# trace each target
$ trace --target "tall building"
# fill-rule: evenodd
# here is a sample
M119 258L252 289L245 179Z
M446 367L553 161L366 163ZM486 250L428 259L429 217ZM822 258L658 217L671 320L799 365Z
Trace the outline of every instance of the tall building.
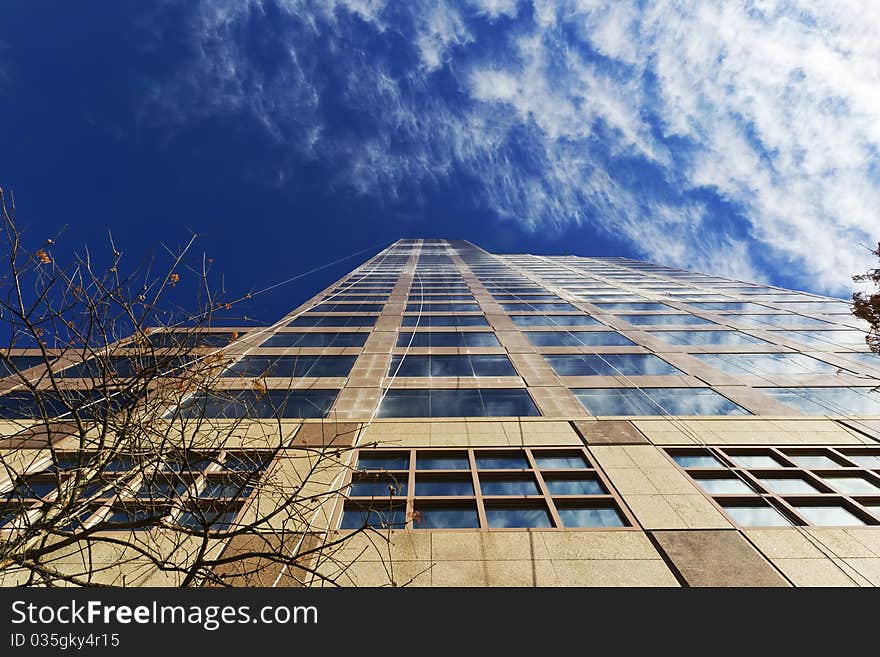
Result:
M369 525L385 536L389 543L361 534L352 563L330 558L317 567L340 584L436 586L868 586L880 584L880 392L880 356L868 352L863 326L842 300L619 258L491 254L466 241L400 240L269 327L212 329L220 345L242 333L226 350L235 360L222 387L250 403L253 423L279 412L295 446L352 446L326 482L341 482L345 491L311 517L311 531L328 541ZM201 400L209 418L233 418L242 409L228 394ZM306 585L325 585L320 576L309 576Z

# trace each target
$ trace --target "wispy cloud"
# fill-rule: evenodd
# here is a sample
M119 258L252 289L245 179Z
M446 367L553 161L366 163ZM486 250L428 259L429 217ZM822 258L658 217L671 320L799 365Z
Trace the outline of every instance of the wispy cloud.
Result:
M477 183L475 200L501 218L540 231L584 223L631 242L646 258L749 278L763 278L781 271L804 286L838 292L848 289L850 274L865 268L870 256L857 243L875 243L880 226L880 5L870 0L756 0L749 2L666 0L489 0L386 2L379 0L217 0L194 4L186 23L194 46L189 61L153 97L148 110L177 122L223 113L251 115L286 152L334 164L338 183L364 193L390 198L460 174Z

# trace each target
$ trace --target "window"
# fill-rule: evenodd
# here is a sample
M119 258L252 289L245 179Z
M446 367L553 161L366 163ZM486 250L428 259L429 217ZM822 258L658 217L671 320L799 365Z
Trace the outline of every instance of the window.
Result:
M346 377L354 364L357 356L245 356L224 372L222 376L229 377Z
M453 302L454 303L439 302L435 303L408 303L405 308L406 312L476 312L480 311L479 305L475 303Z
M810 415L880 415L880 392L868 387L804 387L800 388L757 388L763 393L803 413Z
M13 374L17 371L22 372L32 367L43 364L47 362L42 356L10 356L0 353L0 377L4 377Z
M345 332L320 332L302 333L284 332L275 334L259 346L263 348L294 347L359 347L363 346L369 334L367 333Z
M672 310L670 307L661 303L647 302L640 302L638 303L595 303L596 306L608 311L668 311Z
M651 335L671 344L678 345L723 345L728 346L758 344L771 344L764 340L741 332L722 330L707 330L703 331L652 331Z
M470 294L429 294L426 292L422 294L418 294L411 291L408 300L413 301L424 301L428 302L433 301L473 301L474 297Z
M814 312L822 314L851 314L851 307L848 303L841 301L794 301L781 303L779 305L797 312Z
M492 347L500 347L499 343L493 332L430 332L426 331L413 333L409 332L400 332L396 343L397 347Z
M689 304L702 310L733 310L751 312L758 312L771 309L766 306L749 302L703 302L697 301Z
M325 417L340 391L319 389L301 390L273 390L260 394L253 390L239 390L213 391L209 393L196 395L180 406L178 410L170 412L166 417L173 417L178 413L183 417L228 418L270 418L283 417L304 418Z
M523 333L533 346L628 346L636 344L616 331L530 331Z
M236 338L232 332L174 331L172 332L162 332L154 333L149 336L149 341L154 348L208 347L222 347L231 343Z
M579 312L581 310L568 303L538 303L501 303L501 307L506 311L513 312L535 312L546 313L549 311Z
M846 352L838 354L838 355L867 366L880 369L880 354L872 353L861 353Z
M715 323L707 319L693 315L683 314L654 314L652 315L618 315L616 316L633 325L716 325Z
M756 328L775 327L809 327L813 326L824 327L829 327L833 326L828 322L795 314L743 314L727 317L726 319L735 321L744 325Z
M427 449L399 450L378 448L359 450L358 463L348 487L340 525L342 529L356 529L364 527L403 529L470 528L498 529L511 528L583 528L628 526L630 522L621 510L620 502L610 491L602 473L593 467L583 448L479 449Z
M473 326L489 326L485 317L481 315L424 315L420 316L406 315L402 319L402 326L409 327L419 326L420 327L435 327L458 326L466 327Z
M388 374L390 376L413 377L457 377L480 376L516 376L516 372L508 357L504 355L466 355L462 356L450 355L409 355L405 356L393 356Z
M314 326L329 327L371 327L375 325L377 317L373 316L317 316L303 315L288 324L288 326L295 327L310 327Z
M683 373L660 358L651 354L623 354L573 355L545 355L544 357L558 375L563 376L582 376L603 375L607 376L632 375L656 376L661 375L678 375Z
M782 353L752 354L738 354L692 354L696 358L720 371L731 374L756 376L834 373L838 371L837 367L802 354Z
M385 301L388 295L386 294L379 295L353 294L338 294L325 297L325 300L336 302L349 301L357 301L361 302L374 301Z
M615 388L593 389L586 388L571 390L591 414L600 416L653 415L738 415L749 414L746 410L709 388Z
M512 315L511 320L518 326L601 326L601 323L595 319L587 315Z
M525 389L392 389L385 394L377 414L378 417L464 417L487 416L536 416L540 414Z
M308 310L309 313L342 313L365 312L381 312L385 304L369 303L322 303Z
M735 523L742 526L781 526L790 525L843 526L880 525L880 508L876 505L880 491L880 475L859 463L862 458L880 455L880 448L872 447L785 447L781 448L721 447L709 449L701 448L671 448L666 451L706 494L713 498Z
M840 347L858 346L867 349L866 342L867 334L860 331L850 330L795 330L791 331L779 332L780 337L787 341L791 340L825 351L833 351Z

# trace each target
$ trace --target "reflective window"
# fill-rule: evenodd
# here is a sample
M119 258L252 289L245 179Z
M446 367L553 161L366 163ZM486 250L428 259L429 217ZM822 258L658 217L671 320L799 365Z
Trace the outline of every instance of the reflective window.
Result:
M150 344L155 348L207 347L221 347L229 344L237 337L231 332L176 331L152 333L149 337Z
M516 371L506 355L408 355L406 356L393 356L388 372L388 376L415 377L457 377L480 376L516 376Z
M799 477L764 477L759 480L770 492L778 494L814 494L820 492L817 488L805 480Z
M583 388L571 390L590 413L598 416L645 415L741 415L749 413L742 408L713 390L706 388L609 388L595 389Z
M725 318L731 320L756 328L775 327L809 327L813 326L822 327L832 327L830 323L822 320L805 317L795 314L742 314Z
M569 527L614 527L625 526L618 510L614 508L607 508L588 506L560 506L558 512L564 526Z
M329 327L371 327L375 325L377 318L376 316L319 316L303 315L290 322L287 326L296 327L310 327L314 326Z
M807 519L810 524L818 526L860 526L866 523L848 510L842 506L832 505L794 505L796 510Z
M531 398L524 389L391 389L385 394L377 414L378 417L463 417L486 416L536 416L540 415Z
M670 344L681 345L736 345L759 344L770 344L769 342L747 334L735 331L719 330L707 330L703 331L654 331L650 334Z
M552 526L550 515L544 506L493 506L487 505L485 511L489 528L546 528Z
M877 495L880 491L880 487L874 482L859 476L830 476L824 475L822 479L840 492L851 495Z
M867 348L866 338L867 334L863 332L854 330L794 330L779 333L780 338L793 341L814 347L818 350L832 351L839 347L857 346Z
M450 331L446 332L438 332L424 331L412 333L403 331L398 334L396 347L463 347L467 346L474 347L499 347L500 345L494 333L481 331L461 332Z
M356 359L356 356L246 356L224 371L223 376L228 377L238 376L243 377L347 377Z
M448 303L444 302L437 302L435 303L408 303L405 308L405 312L473 312L480 311L479 305L475 303L457 302Z
M406 315L402 319L402 326L410 327L414 326L425 327L468 326L489 326L485 317L480 315L424 315L420 316Z
M705 310L732 310L752 312L758 312L771 309L766 306L749 302L706 302L696 301L689 304L695 307Z
M797 312L813 312L823 314L851 314L851 307L847 302L827 301L796 302L787 302L778 304Z
M726 513L733 519L735 523L741 526L790 526L792 523L778 511L774 508L765 503L758 502L748 505L727 505L723 507Z
M673 309L663 303L648 302L632 302L610 303L595 302L596 306L607 311L669 311Z
M533 346L626 346L636 344L616 331L529 331L524 333Z
M359 312L381 312L385 304L369 303L322 303L306 311L312 313L335 313L344 312L348 313Z
M358 347L363 346L369 334L351 332L345 333L335 332L321 332L301 333L286 332L275 334L259 346L266 348L273 347Z
M720 371L731 374L757 376L774 375L836 373L837 367L811 357L800 354L786 353L738 354L691 354L696 358Z
M695 482L706 492L712 494L748 494L754 492L752 488L736 477L704 477L694 478Z
M855 388L835 387L804 387L800 388L758 388L762 393L803 413L811 415L880 415L880 392L868 387Z
M654 314L652 315L618 315L619 318L633 325L716 325L715 323L707 319L693 315L683 314Z
M502 303L501 306L505 311L514 312L537 312L546 313L549 311L557 311L578 312L581 310L568 303Z
M342 529L362 528L365 522L372 526L397 529L466 528L482 527L477 509L481 505L486 511L485 529L501 528L560 527L580 528L626 526L628 522L621 510L618 499L603 482L602 474L591 466L584 448L485 448L474 450L437 448L402 450L381 448L361 450L345 498ZM476 470L471 470L470 462L476 463Z
M272 390L262 393L249 389L237 390L213 391L207 394L196 395L183 404L178 411L171 411L167 416L172 417L178 412L184 417L227 418L266 418L289 417L309 418L326 416L339 391L318 389L302 390Z
M880 369L880 354L872 353L866 353L845 352L837 355L859 363L865 365L875 368Z
M716 458L710 455L693 455L684 454L680 455L673 455L674 462L685 468L711 468L724 467L722 463Z
M580 376L603 375L607 376L628 375L656 376L663 375L676 375L684 373L653 354L570 354L568 355L545 355L544 357L558 375L563 376Z
M600 322L587 315L512 315L511 320L518 326L601 326Z
M738 465L745 468L774 468L785 467L784 464L772 456L757 454L745 454L733 453L728 456Z

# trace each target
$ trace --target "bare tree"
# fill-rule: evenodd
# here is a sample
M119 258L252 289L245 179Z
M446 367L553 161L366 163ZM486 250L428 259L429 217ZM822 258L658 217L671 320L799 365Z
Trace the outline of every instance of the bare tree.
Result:
M855 282L868 282L873 284L874 288L873 292L855 292L852 297L853 303L853 315L869 323L869 334L867 341L870 348L876 353L880 353L880 268L873 268L863 274L852 277ZM880 242L872 253L880 259Z
M338 584L366 549L380 549L393 526L380 520L392 503L393 489L370 510L371 519L348 532L332 532L352 469L353 435L328 418L303 430L297 416L323 417L330 402L311 391L264 377L230 378L228 367L267 336L265 331L233 332L214 328L216 313L232 310L236 302L218 297L211 289L210 260L192 258L194 238L178 249L165 248L163 267L152 261L124 274L125 259L110 238L109 253L73 255L66 265L56 260L57 237L28 250L15 220L15 206L1 193L5 269L0 286L0 387L0 585L269 585ZM392 565L386 562L390 581L394 581Z

